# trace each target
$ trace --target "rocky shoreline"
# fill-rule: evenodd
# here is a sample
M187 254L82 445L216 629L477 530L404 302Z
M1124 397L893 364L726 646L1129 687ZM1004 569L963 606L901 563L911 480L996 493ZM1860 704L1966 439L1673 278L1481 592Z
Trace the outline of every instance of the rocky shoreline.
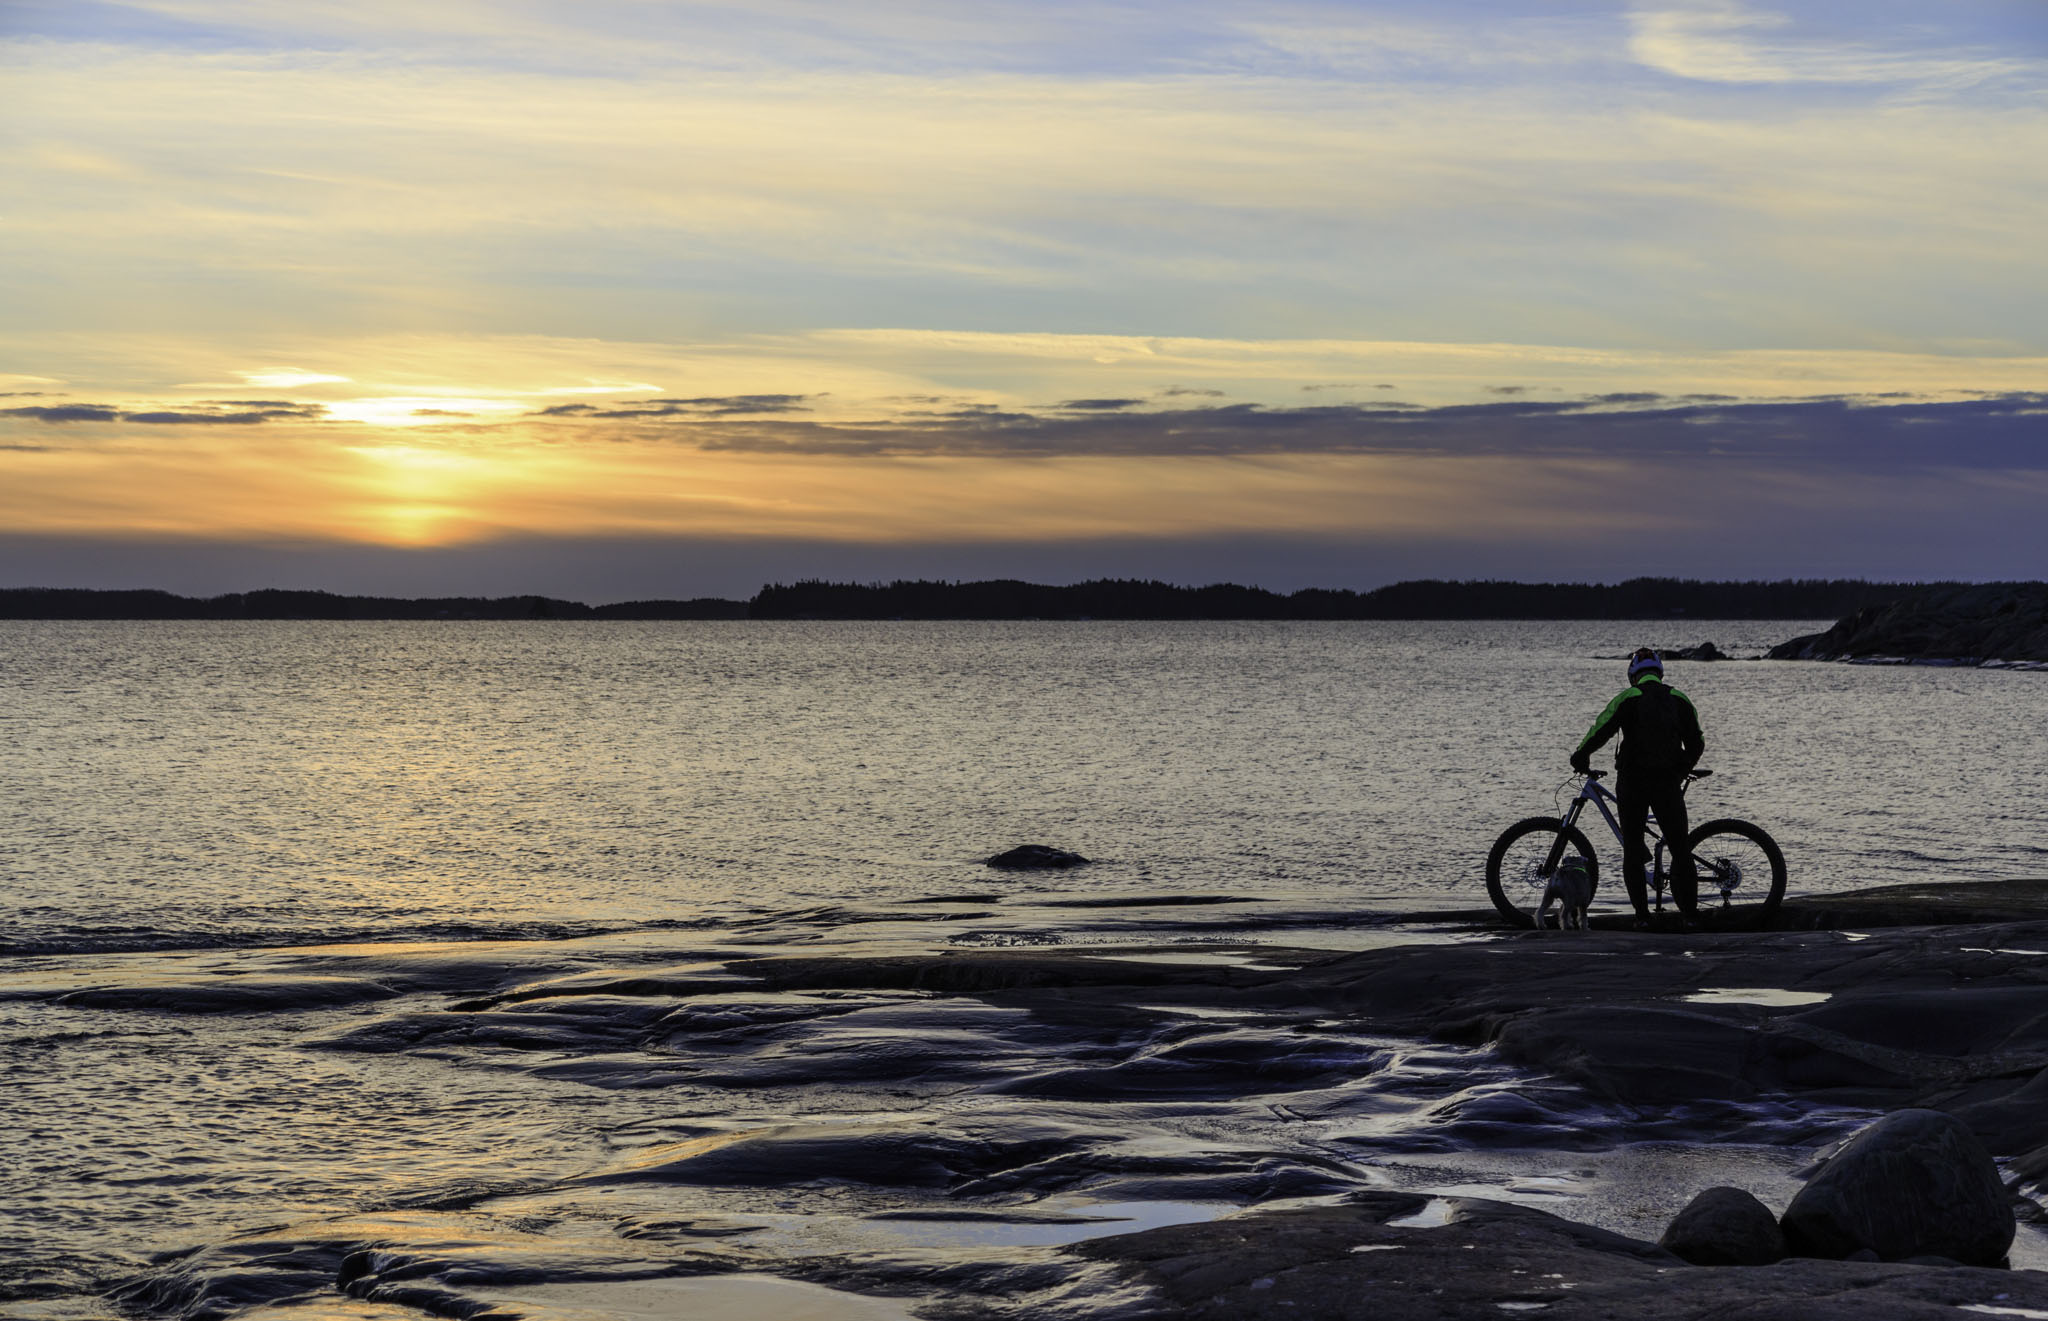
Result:
M268 994L359 992L363 1009L306 1044L313 1050L523 1073L627 1096L672 1095L675 1112L614 1163L554 1184L455 1191L430 1204L269 1229L174 1253L114 1291L122 1307L150 1314L331 1321L341 1318L755 1315L782 1288L789 1315L912 1318L1451 1318L1521 1314L1579 1318L1914 1318L2048 1315L2048 1241L2024 1223L2012 1270L1940 1260L1785 1259L1759 1266L1698 1266L1651 1240L1705 1187L1746 1184L1778 1215L1800 1185L1755 1163L1786 1171L1884 1114L1930 1109L1958 1119L2002 1164L2004 1205L2029 1222L2048 1161L2048 881L1881 889L1799 902L1774 932L1504 933L1476 922L1349 953L1262 945L824 948L798 953L777 938L666 964L653 947L520 981L497 950L387 953L362 945L272 955ZM172 1004L191 984L147 985L140 970L129 984L68 988L67 1004ZM438 999L408 1008L408 967ZM815 1113L825 1095L850 1110Z
M1794 638L1767 651L1766 659L1841 660L1870 664L1922 664L2048 670L2048 583L2012 582L1962 586L1946 585L1926 588L1853 613L1823 632Z

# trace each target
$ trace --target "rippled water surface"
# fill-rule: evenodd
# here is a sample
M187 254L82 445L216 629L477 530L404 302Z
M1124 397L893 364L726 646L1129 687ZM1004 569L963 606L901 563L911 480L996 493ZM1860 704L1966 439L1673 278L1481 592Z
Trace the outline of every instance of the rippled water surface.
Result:
M1372 905L1475 894L1479 860L1501 826L1550 805L1568 749L1620 682L1619 654L1646 635L1642 624L1150 624L1146 623L392 624L0 623L6 814L0 937L19 950L344 932L363 935L607 926L983 885L976 859L1020 841L1051 842L1106 861L1088 876L1094 889L1216 888ZM1767 825L1786 846L1795 893L1925 876L2039 875L2048 833L2048 682L2024 673L1759 663L1673 666L1702 711L1717 779L1699 788L1695 815L1742 814ZM1803 626L1688 622L1660 632L1752 652Z
M1484 905L1479 864L1502 826L1552 807L1570 747L1622 681L1620 655L1644 640L1756 653L1802 624L1097 624L0 623L0 1118L12 1135L0 1196L0 1300L23 1316L100 1315L99 1292L168 1267L159 1259L310 1217L335 1227L287 1243L301 1256L374 1234L504 1263L547 1238L554 1280L616 1275L618 1243L743 1236L771 1254L1045 1243L1277 1197L1391 1183L1458 1191L1462 1153L1510 1134L1591 1125L1613 1142L1665 1143L1694 1121L1757 1148L1757 1188L1788 1177L1768 1144L1826 1135L1838 1121L1805 1113L1642 1121L1523 1086L1485 1057L1383 1040L1294 1011L1175 997L1170 981L1104 1018L1062 1029L1057 1014L874 984L769 991L728 971L751 957L1144 943L1121 963L1255 977L1277 966L1237 942L1333 948L1459 934L1386 935L1387 914ZM1698 787L1695 814L1751 816L1785 845L1794 893L1907 880L2041 876L2048 833L2048 675L1756 662L1672 667L1703 713L1715 778ZM814 1154L898 1172L933 1160L1003 1214L939 1223L909 1194L790 1191ZM1057 844L1101 861L1077 873L992 873L979 859L1021 842ZM1611 1158L1522 1157L1530 1197L1569 1197ZM128 1304L200 1315L205 1300L161 1294ZM1405 1165L1360 1166L1358 1151L1399 1152Z

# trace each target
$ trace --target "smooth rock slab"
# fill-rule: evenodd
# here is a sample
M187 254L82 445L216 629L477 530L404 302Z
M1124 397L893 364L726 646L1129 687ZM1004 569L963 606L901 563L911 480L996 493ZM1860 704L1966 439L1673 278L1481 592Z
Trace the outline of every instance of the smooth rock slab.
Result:
M1659 1240L1659 1245L1692 1264L1703 1266L1764 1266L1783 1259L1787 1254L1785 1238L1775 1216L1755 1196L1745 1190L1720 1185L1701 1191L1676 1217Z
M1828 1157L1787 1209L1781 1221L1789 1247L1796 1255L1841 1259L1866 1250L1883 1260L1899 1261L1918 1256L1941 1256L1971 1265L1994 1266L2003 1261L2016 1233L2012 1203L1990 1154L1962 1122L1940 1111L1909 1108L1889 1115L1859 1132Z

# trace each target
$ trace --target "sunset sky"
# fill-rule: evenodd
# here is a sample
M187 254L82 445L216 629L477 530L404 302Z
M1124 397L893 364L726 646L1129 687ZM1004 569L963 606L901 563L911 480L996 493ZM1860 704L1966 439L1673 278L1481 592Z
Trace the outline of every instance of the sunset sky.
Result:
M274 586L404 594L543 592L585 600L748 594L767 580L1114 576L1364 588L1407 577L2043 577L2048 559L2048 8L2041 0L1308 3L556 0L0 0L0 586L145 586L204 593Z

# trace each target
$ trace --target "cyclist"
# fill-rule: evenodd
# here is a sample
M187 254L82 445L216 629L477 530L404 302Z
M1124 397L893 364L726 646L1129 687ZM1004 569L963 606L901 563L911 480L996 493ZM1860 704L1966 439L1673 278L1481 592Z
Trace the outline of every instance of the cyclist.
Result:
M1649 912L1645 871L1650 860L1644 837L1648 814L1654 813L1672 854L1672 893L1687 925L1696 919L1697 880L1692 858L1684 846L1689 830L1683 788L1686 776L1704 753L1704 741L1695 707L1682 693L1664 683L1661 659L1653 649L1643 647L1632 654L1628 668L1629 686L1608 704L1571 757L1572 770L1584 775L1590 768L1590 755L1619 733L1623 738L1616 755L1616 790L1624 846L1623 875L1639 929L1648 926Z

